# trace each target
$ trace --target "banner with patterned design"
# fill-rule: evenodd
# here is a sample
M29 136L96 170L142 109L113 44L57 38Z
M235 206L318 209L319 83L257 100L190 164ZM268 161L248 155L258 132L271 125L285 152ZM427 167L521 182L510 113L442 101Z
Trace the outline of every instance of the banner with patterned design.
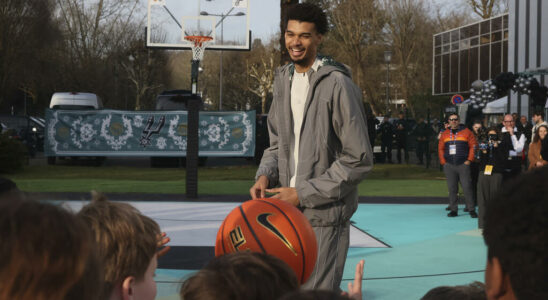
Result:
M187 119L188 115L186 111L128 111L106 110L47 110L46 111L46 135L44 143L45 156L186 156ZM255 146L255 111L229 111L225 112L201 111L199 118L199 156L227 156L239 157L254 156Z

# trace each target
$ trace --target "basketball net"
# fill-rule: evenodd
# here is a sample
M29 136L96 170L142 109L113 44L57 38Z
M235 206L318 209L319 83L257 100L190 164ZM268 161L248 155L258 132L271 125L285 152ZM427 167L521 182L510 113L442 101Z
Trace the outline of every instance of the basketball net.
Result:
M185 36L185 40L192 42L191 46L193 55L193 60L201 61L202 60L204 55L204 51L207 45L213 38L210 36Z

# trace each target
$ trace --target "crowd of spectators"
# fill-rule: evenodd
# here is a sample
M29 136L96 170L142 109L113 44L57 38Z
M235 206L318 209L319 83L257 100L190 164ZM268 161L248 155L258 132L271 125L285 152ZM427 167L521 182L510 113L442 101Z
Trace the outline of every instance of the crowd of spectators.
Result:
M504 115L502 122L485 130L480 120L473 121L470 130L460 123L458 114L450 114L447 119L447 126L441 129L438 138L438 153L440 162L446 175L449 195L448 217L454 217L458 215L456 200L459 181L463 189L466 206L463 211L469 212L473 218L477 217L475 211L476 205L479 212L478 228L483 228L485 216L488 202L496 200L496 195L501 189L504 183L514 178L526 170L531 170L548 164L548 140L545 136L548 132L548 126L544 120L544 112L536 111L533 115L533 124L529 123L526 117L513 114ZM472 199L473 207L470 206L468 198Z

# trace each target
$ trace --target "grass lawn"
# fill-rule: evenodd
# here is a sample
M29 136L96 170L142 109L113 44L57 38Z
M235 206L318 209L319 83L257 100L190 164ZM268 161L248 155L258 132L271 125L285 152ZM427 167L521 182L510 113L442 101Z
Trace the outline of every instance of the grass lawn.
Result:
M109 193L122 193L126 192L145 193L185 193L185 169L117 167L65 166L45 166L29 166L16 173L2 175L15 181L21 190L29 192L87 192L93 189ZM431 169L410 165L376 165L368 178L359 185L360 196L443 196L448 195L443 173L436 169ZM199 194L247 194L252 183L256 170L256 166L232 166L230 167L207 167L199 169Z

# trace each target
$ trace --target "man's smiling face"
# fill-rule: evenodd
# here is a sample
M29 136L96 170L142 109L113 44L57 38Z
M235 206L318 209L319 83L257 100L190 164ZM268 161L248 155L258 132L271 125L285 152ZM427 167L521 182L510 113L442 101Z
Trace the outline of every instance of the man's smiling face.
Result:
M298 72L305 72L311 67L315 60L317 53L317 49L322 40L323 36L317 32L314 23L308 22L302 22L295 20L289 20L285 34L285 44L291 58L291 59L295 64Z

